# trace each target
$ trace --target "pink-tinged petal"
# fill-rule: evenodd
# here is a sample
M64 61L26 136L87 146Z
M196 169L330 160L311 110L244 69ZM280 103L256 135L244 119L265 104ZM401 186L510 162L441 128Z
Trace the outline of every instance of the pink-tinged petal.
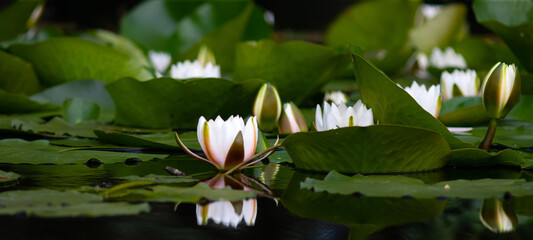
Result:
M203 132L204 126L206 122L206 120L203 116L201 117L200 118L197 127L197 138L199 142L204 153L206 152L206 148L204 142Z
M244 159L247 159L254 155L256 149L258 137L258 133L257 122L255 118L256 117L250 117L247 121L246 126L245 124L243 133L244 139Z
M212 142L213 137L211 136L212 132L213 131L210 131L209 123L204 121L204 125L202 133L203 143L204 141L205 147L204 152L207 157L217 168L220 168L224 165L222 165L217 161L217 157L215 151L216 146L213 145L213 140Z

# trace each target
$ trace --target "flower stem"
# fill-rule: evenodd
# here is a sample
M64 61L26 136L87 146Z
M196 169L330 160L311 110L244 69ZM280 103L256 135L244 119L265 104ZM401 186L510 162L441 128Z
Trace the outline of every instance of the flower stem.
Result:
M489 150L491 145L496 131L498 119L497 119L494 118L490 120L488 128L484 139L481 146L481 149L487 151Z

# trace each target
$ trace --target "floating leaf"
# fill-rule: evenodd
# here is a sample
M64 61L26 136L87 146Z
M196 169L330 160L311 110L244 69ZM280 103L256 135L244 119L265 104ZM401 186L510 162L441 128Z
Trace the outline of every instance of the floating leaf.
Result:
M314 189L315 192L324 192L346 195L351 195L356 193L364 197L408 197L418 199L444 199L455 198L470 199L501 198L509 194L513 196L533 196L533 185L522 179L515 180L499 179L457 180L440 182L433 184L425 184L420 180L399 175L371 175L369 176L357 175L350 177L334 172L330 172L324 180L320 180L308 178L299 186L305 189Z
M33 1L17 1L8 7L4 9L0 12L0 22L6 23L10 24L2 24L0 27L0 41L10 40L25 32L35 24L40 16L44 6L44 3L40 0Z
M128 55L144 66L151 67L151 66L142 50L133 42L129 39L119 35L110 31L98 29L99 30L93 30L86 33L89 38L97 41L101 41L104 44L109 46L118 51Z
M318 91L329 79L339 65L347 61L346 55L336 52L329 48L311 43L294 41L292 42L278 43L268 40L263 41L242 43L237 48L234 80L240 82L250 79L258 78L271 83L276 86L281 98L284 102L289 101L299 103Z
M82 80L78 81L70 82L49 88L31 97L32 100L42 103L50 103L59 106L61 106L66 99L78 98L93 102L99 105L101 110L99 121L108 122L113 120L115 109L113 101L111 97L106 90L104 82L96 80Z
M87 79L95 79L107 82L111 82L123 77L133 77L143 80L151 79L152 74L134 59L129 56L110 47L79 38L69 37L60 37L30 44L14 44L9 47L9 51L18 56L32 63L37 74L43 85L48 86L57 85L66 82Z
M144 181L159 184L167 184L188 183L193 183L197 181L199 181L198 180L188 177L162 175L148 174L150 175L142 176L134 176L136 175L130 176L120 177L119 179L130 181Z
M115 122L120 125L153 128L160 128L177 127L181 129L195 129L199 118L203 116L208 119L221 115L225 117L238 114L244 116L251 114L253 99L262 82L258 80L251 80L240 83L235 83L229 80L216 78L196 79L182 81L169 78L160 78L145 82L141 82L130 78L124 78L106 86L116 105L116 111Z
M179 149L179 146L177 145L174 132L162 133L144 134L140 134L134 135L117 132L105 132L97 130L96 129L95 133L100 141L117 145L123 146L138 147L147 148L170 149ZM202 149L198 142L196 132L188 132L179 134L180 138L185 145L190 149Z
M475 148L465 148L463 149L457 149L452 151L451 155L451 159L448 163L448 165L453 166L484 166L499 165L516 166L520 167L521 164L525 163L523 158L520 154L513 150L509 149L504 150L497 153L489 153L483 150Z
M26 113L47 112L51 112L60 109L56 106L51 104L44 103L40 103L32 100L27 96L23 94L17 93L9 93L1 89L0 90L0 114L21 114Z
M16 184L20 176L19 174L12 172L7 172L0 170L0 188L8 186L11 186Z
M143 161L147 161L156 158L163 158L167 155L153 154L130 153L124 152L98 151L92 150L73 150L68 148L50 145L47 140L26 141L19 139L7 139L3 140L0 140L0 152L2 152L2 158L0 162L4 163L19 164L23 163L38 164L63 164L74 163L83 164L90 160L96 164L101 163L106 163L123 162L128 159L133 158Z
M0 214L5 215L10 215L23 213L28 216L45 217L74 217L81 216L92 217L105 216L132 215L150 211L148 203L139 204L117 203L106 203L102 202L102 196L88 193L81 193L73 190L61 191L42 189L40 190L0 192L0 204L3 206L0 209Z
M500 1L486 0L476 0L473 4L473 8L477 21L497 34L503 39L527 70L533 73L533 57L530 53L533 49L533 16L530 11L533 11L533 1L517 0Z
M3 76L0 79L0 88L8 92L13 93L19 93L32 94L38 91L39 87L39 82L34 72L31 64L16 56L0 51L0 76Z
M148 190L144 189L125 189L108 196L109 199L116 200L139 201L162 202L185 202L196 203L201 199L205 199L215 201L219 200L236 201L255 197L255 193L239 190L233 190L228 187L221 189L213 189L204 183L201 182L192 187L182 187L156 186L152 187Z
M521 95L520 100L509 113L506 119L518 120L521 121L527 121L532 122L533 120L533 111L530 110L533 109L533 96L529 95Z
M100 113L100 109L99 105L98 105L93 102L79 98L74 98L72 99L68 99L63 103L62 110L62 116L68 123L73 124L78 124L83 121L94 120L98 119Z
M444 138L436 132L419 128L389 125L375 125L367 127L351 127L321 132L297 133L289 135L282 144L285 148L298 169L327 172L333 170L344 172L373 173L396 172L423 171L440 168L446 164L450 149Z
M480 74L479 70L490 70L494 64L500 61L507 63L518 63L518 60L507 46L502 40L488 37L482 37L470 36L450 44L450 45L455 51L457 53L462 55L470 68L478 70L478 74ZM481 77L484 75L478 75Z
M419 127L433 130L441 134L446 140L452 149L469 147L473 146L463 142L451 134L443 124L426 111L406 92L389 79L389 78L361 57L356 55L352 55L354 70L361 94L361 98L368 108L372 109L375 120L383 124L394 124Z

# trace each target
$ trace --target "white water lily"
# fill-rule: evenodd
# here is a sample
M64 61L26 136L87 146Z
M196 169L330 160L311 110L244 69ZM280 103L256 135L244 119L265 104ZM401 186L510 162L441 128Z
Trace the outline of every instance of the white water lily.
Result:
M336 104L347 103L348 101L348 100L345 94L341 91L333 91L329 92L326 92L325 94L324 101L328 102L332 102Z
M443 51L436 47L432 49L432 52L429 58L424 54L418 54L417 59L419 65L422 69L426 69L428 67L435 67L440 69L449 68L467 68L466 62L463 56L455 52L452 47L448 47Z
M427 89L424 84L418 85L417 81L413 81L412 85L409 87L405 87L404 89L422 108L435 117L437 117L440 111L441 104L441 100L440 85L434 85Z
M197 221L198 225L206 225L210 218L214 223L236 228L242 221L248 226L254 226L257 214L257 200L255 199L249 199L237 201L218 201L203 205L197 204L196 209ZM249 184L245 177L239 174L234 179L224 175L220 174L205 182L214 189L220 189L229 186L233 189L247 191L251 189L245 186Z
M420 9L425 19L432 19L434 18L441 13L444 7L442 5L430 4L422 4L420 7Z
M176 64L171 66L170 74L172 78L177 79L201 78L221 78L220 66L214 65L210 62L208 62L203 66L198 59L192 62L188 60L184 62L179 62Z
M226 171L229 173L237 169L241 169L264 159L272 154L279 145L276 143L274 146L259 153L255 154L259 132L255 117L249 118L245 124L243 119L238 116L231 116L225 121L219 116L214 120L207 121L204 117L200 117L197 127L197 137L203 151L207 158L199 156L187 148L180 139L177 133L175 133L178 145L188 154L198 159L208 162L212 164L222 171Z
M324 113L319 105L317 105L316 113L315 118L315 122L317 131L326 131L332 129L353 126L369 126L374 124L373 114L371 109L367 109L360 99L353 107L347 107L344 103L340 104L331 103L331 105L324 101Z
M149 51L149 59L153 66L156 71L156 76L157 74L161 75L163 73L165 73L171 62L171 57L169 53L163 52Z
M479 96L479 78L478 78L475 70L471 70L469 69L464 71L455 69L452 73L445 71L441 74L441 87L443 100L447 100L452 98L456 96Z
M517 68L514 64L510 65L499 62L490 70L484 80L482 90L482 96L484 105L489 117L496 119L504 118L519 100L521 84L520 75Z
M280 119L279 124L279 134L287 134L299 132L308 132L308 127L303 115L296 105L292 103L285 103L283 106L283 112Z

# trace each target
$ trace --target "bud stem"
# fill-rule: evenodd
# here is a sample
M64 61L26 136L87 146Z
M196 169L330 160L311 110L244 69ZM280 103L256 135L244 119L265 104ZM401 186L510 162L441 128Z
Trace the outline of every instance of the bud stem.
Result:
M498 119L492 118L489 123L489 125L484 139L481 146L481 149L487 151L489 150L491 145L496 131Z

